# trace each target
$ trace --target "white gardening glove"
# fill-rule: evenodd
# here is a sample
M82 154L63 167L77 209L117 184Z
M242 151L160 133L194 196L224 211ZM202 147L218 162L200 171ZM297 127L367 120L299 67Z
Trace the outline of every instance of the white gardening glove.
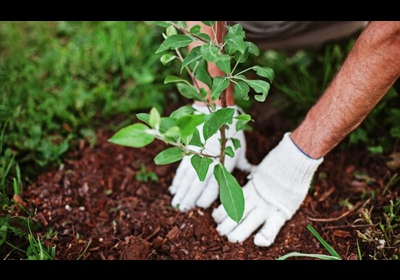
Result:
M256 234L254 238L254 244L258 246L271 246L284 223L292 217L298 209L306 196L315 172L318 167L322 162L324 158L313 159L304 154L292 141L289 132L284 135L280 143L267 155L252 174L250 174L248 183L243 187L243 191L245 199L245 210L242 220L238 223L229 218L222 204L212 212L212 216L217 224L217 230L219 234L227 237L230 242L242 242L261 226L261 228Z
M207 175L204 181L200 181L197 174L190 161L191 156L185 156L178 167L175 176L169 189L170 193L174 195L171 204L174 207L178 207L180 211L185 212L197 206L203 208L207 208L218 198L219 192L219 187L214 177L213 172L214 166L218 163L215 159L210 166ZM238 139L241 143L241 147L235 151L235 157L225 156L225 161L224 165L230 173L235 167L243 171L250 172L253 170L254 166L250 164L246 158L246 140L243 130L237 131L235 127L236 119L233 119L233 123L229 127L226 133L227 138L233 137ZM218 132L207 140L204 152L213 155L218 155L220 152L220 133ZM210 114L206 106L199 106L193 103L193 107L201 113ZM236 109L235 116L239 115L240 108L237 105L228 107ZM202 125L198 127L202 141L204 140L202 132ZM200 147L190 146L192 150L200 151ZM232 141L228 141L227 146L232 146Z

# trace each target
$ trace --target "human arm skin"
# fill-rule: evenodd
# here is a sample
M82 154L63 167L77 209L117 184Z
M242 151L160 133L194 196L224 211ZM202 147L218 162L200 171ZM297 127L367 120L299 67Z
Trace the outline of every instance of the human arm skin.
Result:
M301 150L312 158L321 158L329 152L346 136L359 125L382 98L398 78L400 74L400 21L377 21L369 23L359 37L344 63L321 98L309 111L300 126L292 132L290 136L293 141Z
M368 114L387 92L400 75L400 22L370 22L356 42L341 68L323 95L309 111L304 121L291 133L286 133L280 143L268 153L251 175L249 182L242 188L246 200L245 209L242 221L238 223L228 217L222 205L215 209L212 214L219 234L227 237L230 242L241 242L247 239L255 230L254 245L268 247L273 243L281 228L297 211L307 194L313 177L324 156L336 146L340 141L360 124Z

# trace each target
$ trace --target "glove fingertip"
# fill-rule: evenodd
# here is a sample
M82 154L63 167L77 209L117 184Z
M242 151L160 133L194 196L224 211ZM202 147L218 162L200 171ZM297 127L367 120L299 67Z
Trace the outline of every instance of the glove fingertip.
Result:
M215 200L211 200L199 199L196 203L197 206L201 208L206 209L210 207L214 201Z
M266 237L261 234L263 233L257 233L254 238L254 244L257 246L263 247L267 247L271 245L274 242L275 238L276 237L270 238L264 238Z
M174 195L175 194L177 190L177 186L173 185L171 185L168 189L168 190L170 193L170 194Z
M212 213L212 217L216 223L221 223L227 216L225 209L224 209L221 204L218 208L214 209Z

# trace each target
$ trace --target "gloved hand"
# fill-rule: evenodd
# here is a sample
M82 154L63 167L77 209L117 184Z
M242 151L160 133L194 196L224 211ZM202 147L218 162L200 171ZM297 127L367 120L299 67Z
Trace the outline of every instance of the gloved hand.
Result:
M213 172L214 167L217 163L216 159L210 166L207 175L204 181L200 181L195 170L191 164L189 156L185 156L178 167L175 176L169 189L170 193L174 195L171 204L174 207L178 207L180 211L184 212L196 207L208 208L218 197L219 193L219 187L214 177ZM243 130L237 131L235 127L235 118L226 133L226 137L233 137L238 139L241 143L241 147L235 151L234 158L225 155L225 167L230 173L235 167L246 172L250 172L255 167L250 164L246 158L246 140ZM218 132L207 140L205 152L209 154L216 155L220 154L220 133ZM205 106L199 106L193 103L193 107L201 113L210 114ZM239 115L239 110L242 110L237 106L228 106L236 109L235 116ZM202 124L198 129L203 141L202 130ZM199 147L190 146L191 149L199 151ZM232 142L228 141L227 146L232 146Z
M298 209L306 196L315 172L318 167L322 162L324 158L313 159L304 154L291 140L289 131L284 136L280 143L264 158L253 173L249 175L249 181L243 188L245 200L245 210L242 220L238 223L229 218L222 204L212 212L212 216L217 224L217 230L219 234L227 237L230 242L241 242L248 238L250 235L262 225L261 229L257 232L254 238L254 244L258 246L270 246L274 241L284 223L292 217Z

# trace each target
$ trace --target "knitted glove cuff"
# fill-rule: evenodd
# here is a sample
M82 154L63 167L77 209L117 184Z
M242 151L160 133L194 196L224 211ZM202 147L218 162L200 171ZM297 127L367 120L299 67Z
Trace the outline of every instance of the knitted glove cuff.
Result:
M290 133L287 131L281 141L263 160L258 166L256 171L251 175L254 187L264 200L276 206L287 214L287 218L290 218L298 208L306 195L315 172L320 164L323 162L323 158L315 159L310 158L297 147L290 138Z
M284 134L283 138L279 144L270 152L269 157L273 158L273 166L270 166L270 161L266 160L260 163L259 168L263 170L272 168L286 180L292 182L296 182L301 185L304 184L309 184L316 170L323 161L323 158L315 159L309 157L294 144L290 137L290 131Z

